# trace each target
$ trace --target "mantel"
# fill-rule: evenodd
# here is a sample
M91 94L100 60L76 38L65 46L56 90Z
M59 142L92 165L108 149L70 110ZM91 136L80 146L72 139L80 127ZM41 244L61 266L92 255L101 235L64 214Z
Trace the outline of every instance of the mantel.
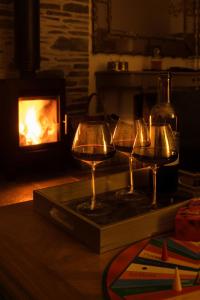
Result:
M110 88L115 88L122 89L129 88L138 90L154 90L157 86L157 79L160 72L168 72L163 70L164 71L120 71L122 72L114 71L102 71L96 72L96 82L97 92L101 89ZM172 78L172 88L178 89L189 88L198 88L200 81L200 71L179 71L177 72L171 72Z

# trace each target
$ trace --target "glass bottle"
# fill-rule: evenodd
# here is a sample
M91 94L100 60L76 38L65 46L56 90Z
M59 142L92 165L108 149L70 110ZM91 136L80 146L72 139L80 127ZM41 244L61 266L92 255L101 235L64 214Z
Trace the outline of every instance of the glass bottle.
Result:
M166 123L170 124L173 131L178 151L179 149L179 134L177 128L178 124L177 115L171 102L171 75L168 71L167 73L161 73L158 79L158 99L157 103L152 108L150 114L150 123L162 124L166 124ZM158 170L157 183L157 188L158 192L163 193L172 193L176 192L178 183L178 176L179 158L174 162L163 166Z

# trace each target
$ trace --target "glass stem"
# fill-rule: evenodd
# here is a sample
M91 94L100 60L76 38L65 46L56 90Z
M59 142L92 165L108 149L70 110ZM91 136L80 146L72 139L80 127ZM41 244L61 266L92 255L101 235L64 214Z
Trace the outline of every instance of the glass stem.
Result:
M152 168L153 176L153 195L152 208L157 208L157 171L158 167L156 163Z
M133 170L133 161L134 159L132 155L130 155L129 158L129 169L130 183L130 188L129 193L133 193L134 191L134 185Z
M96 166L95 162L92 162L91 171L92 180L91 181L92 187L92 191L91 206L91 210L94 210L96 205L96 196L95 181L95 172Z

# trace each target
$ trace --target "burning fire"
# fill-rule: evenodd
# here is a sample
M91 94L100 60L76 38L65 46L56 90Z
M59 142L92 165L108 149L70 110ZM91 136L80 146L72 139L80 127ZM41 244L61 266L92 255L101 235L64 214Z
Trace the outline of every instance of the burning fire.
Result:
M26 100L22 99L24 100L19 101L19 142L20 146L36 145L44 143L55 142L58 140L57 131L57 102L54 100L42 100L38 99L30 100Z

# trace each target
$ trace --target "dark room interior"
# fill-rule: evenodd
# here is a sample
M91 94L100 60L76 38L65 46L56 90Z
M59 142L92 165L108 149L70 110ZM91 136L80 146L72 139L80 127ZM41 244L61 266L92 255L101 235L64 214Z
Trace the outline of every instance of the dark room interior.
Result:
M0 240L0 300L99 300L182 299L195 300L200 298L200 159L200 13L200 0L0 0Z

